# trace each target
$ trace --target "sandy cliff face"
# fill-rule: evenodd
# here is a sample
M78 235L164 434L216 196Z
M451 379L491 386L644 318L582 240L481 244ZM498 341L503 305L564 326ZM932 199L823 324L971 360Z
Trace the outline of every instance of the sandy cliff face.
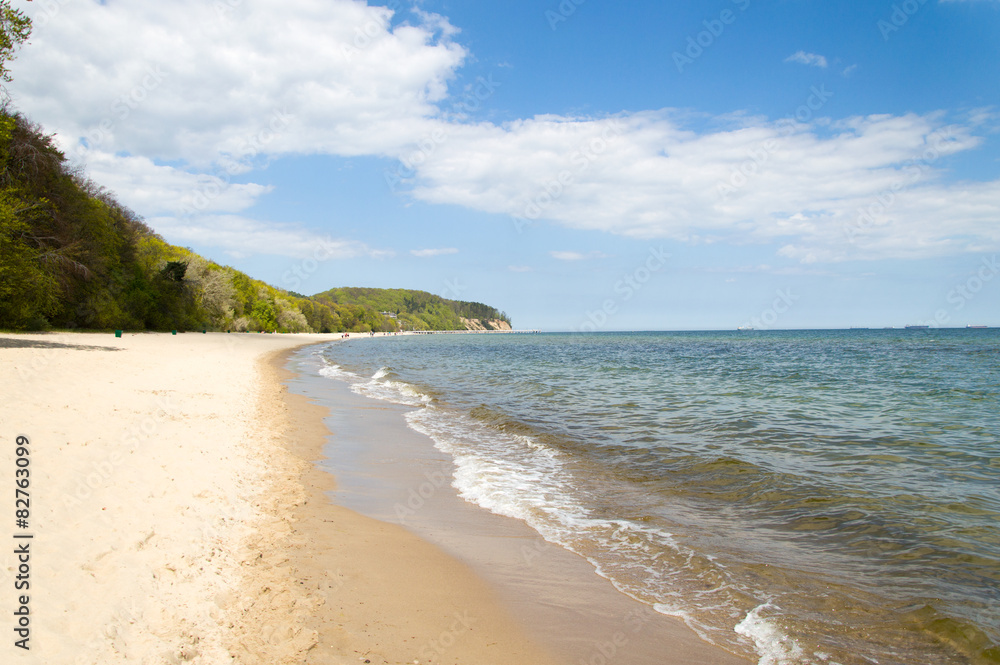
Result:
M494 330L505 331L509 331L513 328L507 322L500 320L493 320L485 321L478 319L472 319L460 318L466 330L479 331ZM488 328L485 324L488 323Z

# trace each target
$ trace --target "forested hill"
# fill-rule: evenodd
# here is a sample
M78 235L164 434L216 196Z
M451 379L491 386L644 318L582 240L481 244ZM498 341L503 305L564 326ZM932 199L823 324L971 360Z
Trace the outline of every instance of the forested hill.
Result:
M486 305L447 300L422 291L366 289L335 289L311 298L280 290L234 269L214 263L185 248L170 245L150 229L137 214L120 204L108 191L68 167L63 156L39 127L5 108L0 111L0 329L16 330L77 329L276 331L285 332L393 331L402 329L433 330L494 327L498 319L509 324L509 317Z
M467 327L463 319L478 321L488 330L503 324L510 325L510 319L507 314L483 303L448 300L424 291L400 289L350 288L337 288L312 296L318 302L334 304L355 304L395 316L404 329L446 330L463 329Z

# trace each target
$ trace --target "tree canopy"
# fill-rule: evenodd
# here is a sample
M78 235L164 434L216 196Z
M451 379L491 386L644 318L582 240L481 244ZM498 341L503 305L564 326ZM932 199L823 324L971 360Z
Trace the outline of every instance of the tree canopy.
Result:
M488 325L490 321L500 320L510 324L509 316L493 307L480 303L449 300L424 291L401 289L345 288L333 289L313 296L317 301L333 304L357 303L374 311L392 313L405 329L420 330L447 330L464 329L462 318L479 320Z

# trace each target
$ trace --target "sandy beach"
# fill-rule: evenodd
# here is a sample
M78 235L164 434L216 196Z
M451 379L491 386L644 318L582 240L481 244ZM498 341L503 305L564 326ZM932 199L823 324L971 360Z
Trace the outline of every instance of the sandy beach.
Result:
M331 504L325 493L334 488L334 478L314 464L330 434L323 422L326 410L286 389L285 357L294 348L339 337L327 335L126 334L119 339L110 334L0 335L0 478L8 512L0 565L0 613L4 618L3 662L44 663L543 663L567 662L527 628L515 606L469 566L406 530ZM27 475L25 525L15 523L15 481ZM705 650L696 662L730 662L724 655Z

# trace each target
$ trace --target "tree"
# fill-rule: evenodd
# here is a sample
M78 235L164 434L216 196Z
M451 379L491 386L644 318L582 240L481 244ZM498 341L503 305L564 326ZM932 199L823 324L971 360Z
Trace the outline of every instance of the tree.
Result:
M277 330L277 314L269 293L263 288L258 290L257 299L253 304L250 314L250 318L257 323L260 330L269 331Z
M183 283L187 268L187 263L183 261L168 261L160 272L161 275L165 280L173 282Z
M278 325L282 331L295 333L310 332L310 326L304 314L292 303L286 300L278 298L275 302L275 308L278 310L276 316Z
M15 53L28 38L31 32L31 20L23 12L11 8L9 0L0 0L0 80L7 82L13 80L6 64L14 58Z
M21 217L24 204L7 192L0 192L0 326L14 329L45 327L45 317L51 314L58 306L56 281L45 266L41 250L25 239L30 233L30 225Z

